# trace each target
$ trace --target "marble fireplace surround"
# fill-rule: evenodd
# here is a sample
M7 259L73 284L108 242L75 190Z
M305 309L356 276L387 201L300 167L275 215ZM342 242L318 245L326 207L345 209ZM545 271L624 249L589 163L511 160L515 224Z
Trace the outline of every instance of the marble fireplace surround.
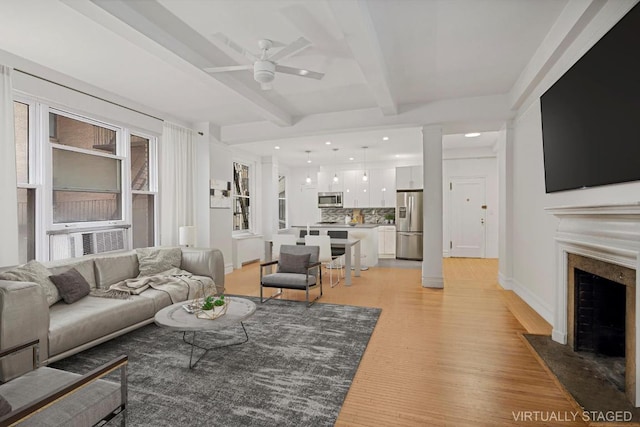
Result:
M637 272L640 261L640 202L626 204L552 207L544 210L554 215L560 220L555 237L555 250L556 291L554 320L552 340L564 344L573 344L573 307L569 302L573 294L573 286L574 266L601 276L604 271L607 278L623 284L627 287L627 301L626 305L627 319L625 328L626 338L626 366L625 391L628 398L636 407L640 407L640 369L636 370L636 366L640 366L640 341L638 337L640 316L635 316L635 307L640 307L640 292L635 292L639 285ZM614 265L607 267L605 263Z

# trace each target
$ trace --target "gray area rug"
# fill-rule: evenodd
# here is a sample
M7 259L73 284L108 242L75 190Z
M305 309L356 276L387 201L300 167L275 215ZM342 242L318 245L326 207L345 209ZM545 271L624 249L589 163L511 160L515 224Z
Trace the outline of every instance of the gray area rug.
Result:
M273 300L261 305L257 298L249 298L257 304L256 314L244 322L249 336L248 343L210 351L193 370L188 368L190 347L182 341L182 333L171 332L154 325L149 325L53 364L57 368L79 373L84 373L121 354L127 354L129 358L128 382L129 388L128 425L139 427L155 426L333 426L381 311L381 309L328 304L316 304L309 308L303 303ZM237 328L218 334L201 334L202 339L214 343L235 342L245 337L239 324Z

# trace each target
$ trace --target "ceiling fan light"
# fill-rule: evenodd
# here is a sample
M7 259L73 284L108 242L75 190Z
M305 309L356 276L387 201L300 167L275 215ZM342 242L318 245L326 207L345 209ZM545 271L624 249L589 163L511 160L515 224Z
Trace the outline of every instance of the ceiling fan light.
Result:
M275 77L275 63L268 61L256 61L254 64L254 78L257 82L262 83L269 83L273 81Z
M298 75L304 76L310 73L309 72L309 71L305 69L300 69L298 73L300 74Z

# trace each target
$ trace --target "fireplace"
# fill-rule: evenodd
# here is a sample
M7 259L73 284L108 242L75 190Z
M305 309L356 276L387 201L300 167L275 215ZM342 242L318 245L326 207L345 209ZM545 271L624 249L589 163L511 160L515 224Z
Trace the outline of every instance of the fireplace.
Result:
M556 234L556 305L552 336L553 340L568 345L575 350L613 357L624 357L624 391L627 397L636 407L640 407L640 370L636 370L636 366L640 366L640 342L635 334L638 330L635 310L640 296L636 291L638 280L636 272L640 258L640 203L629 205L583 206L552 208L547 210L561 219Z
M574 272L574 321L573 335L574 339L574 350L590 352L606 356L619 357L625 357L625 321L626 315L625 311L626 291L624 285L597 275L586 272L576 268Z

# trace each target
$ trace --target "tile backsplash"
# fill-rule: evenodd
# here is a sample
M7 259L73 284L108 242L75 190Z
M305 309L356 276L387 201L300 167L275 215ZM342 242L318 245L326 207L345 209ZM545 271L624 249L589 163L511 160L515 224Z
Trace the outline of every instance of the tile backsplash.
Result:
M384 223L385 215L390 214L395 216L395 208L359 208L360 214L364 216L364 223ZM323 208L321 211L321 221L336 221L340 223L344 223L345 216L353 217L353 213L354 209L342 208Z

